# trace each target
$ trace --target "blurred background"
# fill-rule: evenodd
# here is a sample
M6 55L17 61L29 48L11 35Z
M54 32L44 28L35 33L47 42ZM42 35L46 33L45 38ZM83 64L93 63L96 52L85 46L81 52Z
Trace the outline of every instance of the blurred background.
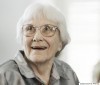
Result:
M71 37L71 42L65 48L62 53L63 55L60 59L68 63L73 69L76 73L81 83L91 83L92 81L92 74L94 66L100 59L99 57L100 55L100 1L98 0L47 0L50 2L56 5L62 12L65 16L69 33ZM1 64L10 59L13 58L20 47L16 40L16 25L19 19L23 13L26 7L31 3L38 0L0 0L0 64ZM43 1L45 0L40 0Z

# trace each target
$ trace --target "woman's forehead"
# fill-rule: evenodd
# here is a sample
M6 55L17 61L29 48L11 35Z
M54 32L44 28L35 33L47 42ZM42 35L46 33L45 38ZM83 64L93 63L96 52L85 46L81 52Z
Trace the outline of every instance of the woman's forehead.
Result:
M42 25L47 24L51 24L57 26L57 23L54 21L50 20L46 18L39 18L35 19L31 18L33 19L29 19L24 22L24 24L31 24L39 26Z

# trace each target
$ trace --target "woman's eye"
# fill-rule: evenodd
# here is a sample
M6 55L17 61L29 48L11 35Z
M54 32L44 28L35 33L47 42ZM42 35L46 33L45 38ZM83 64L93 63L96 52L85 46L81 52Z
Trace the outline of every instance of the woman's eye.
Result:
M50 31L50 27L48 26L46 26L45 29L45 31Z
M31 31L32 30L32 26L28 26L27 28L26 26L26 31Z

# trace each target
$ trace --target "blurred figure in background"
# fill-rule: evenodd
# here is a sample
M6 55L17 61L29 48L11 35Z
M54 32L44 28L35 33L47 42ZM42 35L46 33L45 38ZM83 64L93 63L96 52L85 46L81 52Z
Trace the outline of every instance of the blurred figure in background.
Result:
M98 61L98 62L95 66L93 70L93 82L96 83L100 83L100 61Z
M20 19L17 25L17 36L18 40L22 46L22 50L19 50L16 56L13 60L11 60L0 66L0 85L79 85L79 81L75 73L70 66L66 63L57 59L57 58L66 45L69 43L70 38L66 28L66 23L65 18L61 12L60 11L60 10L48 3L36 3L31 5L25 10L25 11L23 15Z

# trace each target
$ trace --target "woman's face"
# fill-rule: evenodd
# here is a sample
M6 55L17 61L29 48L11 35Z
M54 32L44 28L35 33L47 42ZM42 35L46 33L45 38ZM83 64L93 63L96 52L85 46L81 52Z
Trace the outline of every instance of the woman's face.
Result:
M22 37L23 44L23 48L26 56L28 60L34 63L43 63L53 59L54 58L56 53L62 49L62 43L60 38L60 34L58 30L56 30L55 34L53 36L49 37L45 36L41 34L40 30L37 29L34 35L30 36L26 36L23 32L23 39ZM56 23L49 21L46 19L40 19L42 20L35 21L33 20L29 22L25 23L25 25L27 24L31 24L31 25L40 27L41 26L48 24L56 26Z

